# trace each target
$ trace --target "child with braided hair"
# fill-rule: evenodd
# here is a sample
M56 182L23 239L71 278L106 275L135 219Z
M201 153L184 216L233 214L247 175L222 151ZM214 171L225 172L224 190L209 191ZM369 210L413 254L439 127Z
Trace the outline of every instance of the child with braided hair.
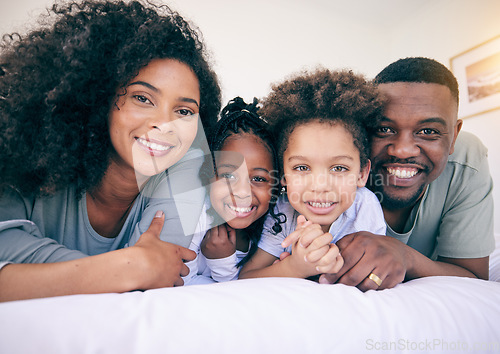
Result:
M210 150L212 151L213 165L206 168L207 178L210 182L210 200L207 204L207 216L212 226L206 233L202 232L193 238L190 248L198 253L197 259L187 264L192 272L184 280L186 284L231 280L237 278L240 267L255 253L265 219L269 213L275 221L280 218L272 212L278 190L277 155L272 136L267 123L258 115L257 98L251 104L247 104L240 97L236 97L221 111L221 118L216 125L210 141Z

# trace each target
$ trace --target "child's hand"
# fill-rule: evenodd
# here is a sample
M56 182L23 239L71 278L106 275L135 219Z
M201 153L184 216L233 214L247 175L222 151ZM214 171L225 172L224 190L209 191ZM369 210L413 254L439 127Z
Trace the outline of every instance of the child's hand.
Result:
M282 241L281 245L284 249L291 245L295 243L296 243L299 238L301 233L299 232L295 232L295 231L291 233ZM299 230L303 229L309 225L313 224L302 215L298 215L297 222L296 231Z
M307 262L314 263L316 267L317 274L324 273L330 274L337 273L342 267L344 263L343 258L340 254L339 249L336 244L330 242L334 239L330 233L326 233L321 236L322 240L313 233L310 232L302 234L297 243L302 247L310 251L306 254L305 258ZM328 249L325 249L323 245L328 239Z
M233 254L236 250L236 235L235 230L228 225L224 224L215 227L209 230L204 237L201 244L201 250L203 254L206 258L213 259L224 258L229 256Z
M332 240L332 235L328 233L324 233L320 226L317 224L310 223L306 226L295 230L290 236L298 240L293 244L291 255L285 258L290 267L297 276L303 278L322 273L321 266L328 266L331 262L330 258L334 257L330 244Z
M339 249L336 244L332 243L331 242L329 251L322 258L316 262L318 264L316 268L319 273L326 274L333 274L338 273L344 264L344 260L340 253Z

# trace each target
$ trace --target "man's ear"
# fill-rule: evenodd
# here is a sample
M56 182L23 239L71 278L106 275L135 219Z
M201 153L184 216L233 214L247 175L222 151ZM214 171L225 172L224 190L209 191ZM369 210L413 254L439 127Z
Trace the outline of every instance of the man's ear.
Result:
M363 168L361 168L358 178L357 183L357 187L360 188L365 186L370 172L371 166L371 162L368 158L367 162Z
M458 119L455 125L454 130L454 135L452 143L450 148L449 155L450 155L454 152L454 148L457 137L462 127L463 123L464 122L460 119Z

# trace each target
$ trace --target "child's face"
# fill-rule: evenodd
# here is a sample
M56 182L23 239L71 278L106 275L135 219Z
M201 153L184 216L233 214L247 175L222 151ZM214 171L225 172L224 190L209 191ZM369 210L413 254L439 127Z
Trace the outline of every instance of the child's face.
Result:
M176 60L168 59L156 59L140 70L138 74L127 85L124 93L110 112L109 123L111 141L114 149L113 162L122 169L122 174L126 175L128 171L135 173L139 176L151 176L161 172L170 167L182 158L191 146L196 136L198 123L200 96L198 79L189 66Z
M245 229L267 212L271 196L272 179L271 174L273 167L272 156L265 144L260 138L250 134L238 134L230 137L226 140L221 152L215 154L216 158L217 180L211 184L210 195L212 205L218 214L234 229Z
M345 211L351 206L355 198L357 188L365 185L369 170L369 164L361 171L360 166L360 157L358 149L354 145L352 135L343 127L337 124L333 125L329 123L312 122L296 127L290 135L287 148L283 154L284 174L283 182L287 187L287 193L289 201L295 210L314 223L320 224L326 233L332 223Z

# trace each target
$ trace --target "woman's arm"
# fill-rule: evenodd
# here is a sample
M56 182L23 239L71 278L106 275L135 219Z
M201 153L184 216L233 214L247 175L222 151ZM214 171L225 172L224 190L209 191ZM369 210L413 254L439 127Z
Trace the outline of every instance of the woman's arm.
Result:
M135 246L98 255L64 262L39 264L9 264L0 269L0 301L6 301L65 295L131 291L183 285L181 276L187 275L188 269L182 260L192 260L195 256L194 251L162 241L158 238L164 222L164 214L154 218L149 228L141 237Z

